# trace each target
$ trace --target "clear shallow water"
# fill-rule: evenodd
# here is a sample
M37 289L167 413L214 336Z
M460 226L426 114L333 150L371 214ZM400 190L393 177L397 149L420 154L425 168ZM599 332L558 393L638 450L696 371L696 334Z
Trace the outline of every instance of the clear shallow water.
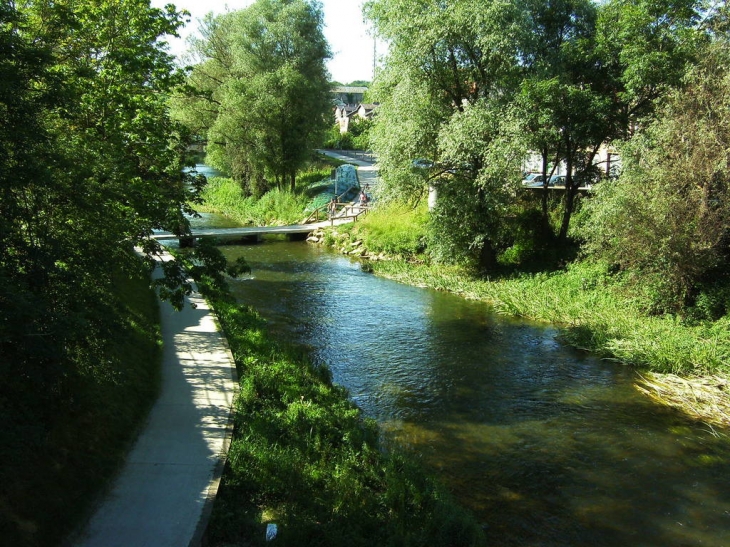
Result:
M730 445L725 431L718 438L705 426L693 424L653 404L634 389L632 370L560 345L554 328L496 317L488 306L443 293L401 285L362 272L357 262L302 243L268 242L260 245L222 248L229 260L243 255L254 269L250 278L232 283L236 297L260 310L280 335L308 346L315 360L329 364L336 382L346 387L365 413L379 421L387 435L416 453L482 522L491 546L659 546L730 545Z
M192 229L199 229L215 227L216 228L231 228L240 226L240 224L222 214L214 213L198 213L197 217L189 216L188 217ZM208 178L220 176L225 176L223 173L205 164L196 164L195 168L187 171L193 171L198 174L201 174Z

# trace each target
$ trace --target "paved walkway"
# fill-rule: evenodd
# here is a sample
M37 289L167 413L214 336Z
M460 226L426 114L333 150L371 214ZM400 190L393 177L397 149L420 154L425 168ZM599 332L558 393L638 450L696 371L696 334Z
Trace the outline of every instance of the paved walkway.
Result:
M318 152L348 163L357 166L358 181L363 188L367 185L369 194L377 187L378 179L378 174L375 162L378 161L372 155L361 152L351 151L339 151L320 149Z
M205 301L197 292L187 298L184 310L177 312L166 302L161 303L162 336L164 343L162 388L160 395L151 411L146 425L128 456L125 465L83 532L73 544L79 547L196 547L200 545L208 520L223 468L231 436L230 411L237 386L233 359L225 340L216 327L213 314ZM331 155L358 166L358 175L361 185L367 184L372 191L377 181L377 172L372 163L327 151Z
M236 388L234 363L226 342L216 327L212 312L203 298L195 292L186 302L185 308L178 313L166 302L161 303L162 333L164 344L162 390L145 426L114 485L89 522L84 533L75 544L81 547L192 547L200 544L210 513L230 441L230 411Z

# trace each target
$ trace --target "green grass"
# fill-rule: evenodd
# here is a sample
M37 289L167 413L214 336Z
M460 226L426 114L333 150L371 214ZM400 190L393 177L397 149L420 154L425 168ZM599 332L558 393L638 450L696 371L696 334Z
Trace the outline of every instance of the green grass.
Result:
M115 368L100 375L92 368L67 380L64 406L49 409L41 418L21 401L3 409L2 448L2 488L0 492L0 535L4 545L23 546L57 546L65 536L84 520L91 505L117 470L158 392L160 383L161 341L159 333L159 313L156 296L149 289L149 276L143 274L133 279L117 276L116 289L123 307L118 310L121 326L114 340L107 341L106 355ZM28 393L29 399L41 395Z
M483 534L470 515L453 503L447 493L409 458L393 450L386 452L380 443L377 425L371 420L365 419L351 402L345 390L331 383L328 369L313 365L302 351L276 342L268 334L265 322L251 309L236 304L224 295L214 295L208 291L234 354L240 379L240 396L236 399L234 436L208 531L209 545L263 545L267 523L276 523L280 529L275 544L285 546L371 546L439 546L484 545Z
M408 204L392 203L377 207L371 212L356 223L338 228L339 231L349 233L352 240L360 239L371 254L384 253L389 255L410 257L418 255L424 251L426 235L427 204L422 202L418 207L414 208Z
M225 177L211 177L203 193L204 204L196 207L200 212L216 212L221 213L241 224L262 226L295 224L299 223L316 207L327 203L331 197L328 189L332 185L329 181L332 169L344 162L316 154L305 169L297 175L296 191L273 189L259 198L246 197L239 186L233 179ZM312 205L317 200L322 203Z
M301 222L305 216L304 210L310 199L305 195L277 189L270 190L260 198L245 197L239 186L233 179L222 177L212 177L209 181L203 193L204 205L201 210L222 213L243 225L252 225L261 226L295 224Z

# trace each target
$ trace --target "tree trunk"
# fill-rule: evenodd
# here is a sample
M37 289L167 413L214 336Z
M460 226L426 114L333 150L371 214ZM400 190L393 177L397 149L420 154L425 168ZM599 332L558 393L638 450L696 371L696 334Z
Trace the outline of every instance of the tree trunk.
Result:
M566 139L566 172L565 193L563 217L558 238L560 244L565 243L574 206L574 199L576 192L574 186L572 173L574 165L574 152L569 135Z
M549 218L547 180L548 182L548 159L549 151L547 147L542 150L542 166L543 188L541 194L541 224L540 228L543 241L546 241L552 234Z
M480 251L479 262L479 267L482 272L490 272L495 270L497 265L497 259L496 252L490 240L485 240Z

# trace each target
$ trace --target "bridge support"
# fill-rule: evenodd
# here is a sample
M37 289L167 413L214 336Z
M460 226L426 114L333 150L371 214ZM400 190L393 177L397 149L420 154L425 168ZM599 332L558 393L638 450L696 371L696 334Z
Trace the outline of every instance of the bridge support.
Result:
M291 233L286 236L288 241L296 242L297 241L306 241L310 234L308 233Z

